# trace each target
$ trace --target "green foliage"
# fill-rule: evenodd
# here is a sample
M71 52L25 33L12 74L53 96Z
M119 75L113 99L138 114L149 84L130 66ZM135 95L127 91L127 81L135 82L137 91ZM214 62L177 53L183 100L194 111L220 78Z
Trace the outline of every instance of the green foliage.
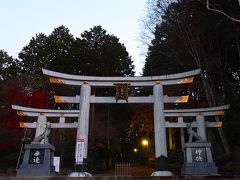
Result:
M21 69L21 64L19 60L15 59L14 59L7 54L8 53L2 50L0 50L0 80L7 80L5 79L11 78L18 75L20 73Z
M24 47L22 51L19 54L19 58L22 60L24 73L25 72L32 75L36 74L40 76L42 73L42 68L45 68L57 71L64 72L70 72L73 67L73 62L71 56L71 52L74 40L73 36L69 32L68 28L61 26L57 28L48 36L42 33L37 34L35 38L33 37L28 45Z
M119 40L116 36L107 34L106 30L105 30L100 26L96 26L92 28L91 27L90 31L85 31L81 34L81 38L77 38L74 45L73 56L75 60L74 64L75 66L75 72L78 74L85 75L108 76L130 76L135 75L133 71L134 67L133 63L126 50L125 46L119 42Z
M122 76L124 75L129 76L134 74L133 70L134 68L133 63L126 50L125 46L119 42L119 39L113 35L107 34L106 30L102 29L101 26L96 26L91 29L82 33L81 37L75 39L69 32L68 28L61 26L57 28L48 36L42 33L37 35L31 39L29 44L23 48L18 57L22 60L24 72L34 75L35 74L42 75L41 69L44 68L64 73L85 75L114 76Z

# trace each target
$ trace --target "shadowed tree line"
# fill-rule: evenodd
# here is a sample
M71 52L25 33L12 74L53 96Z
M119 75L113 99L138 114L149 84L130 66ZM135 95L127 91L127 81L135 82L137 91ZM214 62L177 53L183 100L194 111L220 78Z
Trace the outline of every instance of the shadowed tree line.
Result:
M230 108L227 112L223 121L223 128L219 128L217 132L211 129L209 134L214 134L210 141L217 146L214 150L222 156L226 154L230 156L231 152L234 160L239 159L238 153L240 144L239 121L240 114L238 110L240 102L240 37L240 23L218 12L209 10L206 5L223 12L236 19L240 19L239 5L237 0L212 1L198 0L176 0L178 1L168 0L164 1L158 0L148 0L148 14L147 18L143 20L144 27L141 35L143 43L147 44L148 48L145 64L143 70L143 75L147 76L152 75L163 75L181 72L199 68L202 70L199 82L195 80L194 84L184 89L185 93L190 95L190 108L205 107L211 107L226 104L230 104ZM178 88L175 88L175 93L179 93ZM146 38L153 37L151 42ZM215 118L216 122L221 119ZM223 145L224 150L219 145Z

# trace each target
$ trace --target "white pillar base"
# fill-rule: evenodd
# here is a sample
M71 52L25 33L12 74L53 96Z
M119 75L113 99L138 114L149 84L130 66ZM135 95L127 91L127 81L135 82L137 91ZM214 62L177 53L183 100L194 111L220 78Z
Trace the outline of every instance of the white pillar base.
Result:
M92 177L92 175L90 173L86 172L72 172L70 173L69 173L67 177Z
M156 171L152 173L151 176L174 176L174 174L172 172L168 171Z

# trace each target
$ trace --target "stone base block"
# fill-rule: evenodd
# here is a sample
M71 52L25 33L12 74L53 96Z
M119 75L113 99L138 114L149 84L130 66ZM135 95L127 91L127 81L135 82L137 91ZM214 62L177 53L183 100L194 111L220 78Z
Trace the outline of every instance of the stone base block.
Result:
M46 167L45 165L37 165L39 166L33 165L20 165L20 167L17 171L17 175L15 176L20 177L28 177L45 176L52 176L56 175L55 171L55 167L51 165Z
M184 162L181 169L182 175L218 175L218 170L213 160L211 150L211 144L207 142L194 142L190 143L186 143L184 147Z
M92 177L92 175L90 173L86 172L72 172L68 174L68 177Z
M184 163L182 167L182 174L185 175L211 175L209 176L214 175L218 175L218 170L214 163Z
M152 173L151 176L174 176L174 174L172 172L168 171L156 171Z
M24 152L23 161L22 163L17 170L17 177L27 177L46 176L53 176L57 173L55 173L55 168L53 164L53 159L55 148L55 147L50 144L26 144L24 148Z

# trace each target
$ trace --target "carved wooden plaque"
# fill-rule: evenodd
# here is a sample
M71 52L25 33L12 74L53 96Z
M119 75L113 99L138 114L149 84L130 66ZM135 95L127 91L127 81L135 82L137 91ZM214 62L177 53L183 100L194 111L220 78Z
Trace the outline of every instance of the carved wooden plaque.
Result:
M115 83L116 91L116 102L119 100L126 100L127 103L128 101L128 84L124 83L124 84L117 83L116 85Z

